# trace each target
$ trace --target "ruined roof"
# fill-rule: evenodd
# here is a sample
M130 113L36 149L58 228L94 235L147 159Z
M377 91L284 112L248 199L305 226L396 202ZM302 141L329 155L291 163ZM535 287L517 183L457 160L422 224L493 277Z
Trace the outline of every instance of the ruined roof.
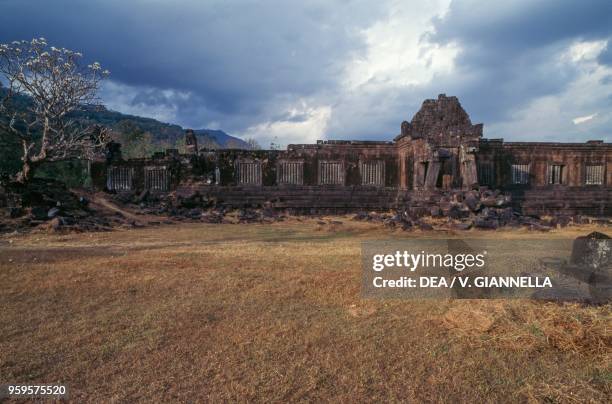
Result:
M437 99L428 99L423 102L420 110L415 114L410 123L403 121L401 129L401 133L395 140L408 136L415 138L427 137L433 140L442 136L456 135L463 136L482 136L482 124L473 125L467 113L461 105L457 97L453 96L448 97L444 94L440 94Z

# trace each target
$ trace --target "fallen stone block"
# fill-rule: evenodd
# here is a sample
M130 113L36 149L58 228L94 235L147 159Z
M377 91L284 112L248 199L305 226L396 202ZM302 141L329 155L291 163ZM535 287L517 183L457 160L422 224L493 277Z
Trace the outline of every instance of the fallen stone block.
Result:
M505 223L510 222L514 217L514 212L512 208L510 207L506 207L508 208L500 209L496 212L499 219L499 220Z
M482 206L479 199L472 194L470 194L464 199L463 203L467 208L474 212L478 211L481 207Z
M434 206L430 208L430 215L433 217L441 217L442 215L442 211L439 206Z
M499 224L498 220L489 218L476 218L474 221L474 226L477 228L489 230L494 230L498 228Z
M53 207L47 212L47 216L49 219L53 219L54 218L60 214L60 209L57 207Z
M353 218L353 220L360 220L358 221L367 220L368 218L368 213L364 211L359 211Z
M469 222L453 223L451 226L452 229L464 231L471 229L473 225L473 222Z
M572 264L586 266L590 268L602 268L612 264L612 243L609 236L600 232L593 232L585 236L576 238L573 243L571 261Z
M432 225L428 223L424 222L418 222L418 227L422 230L426 231L430 231L434 229Z
M537 231L546 232L550 231L554 228L553 227L545 224L536 223L532 223L534 224L529 225L529 230L533 231Z
M450 207L448 214L448 217L455 219L457 219L466 218L470 216L470 209L466 207L461 204L455 204Z
M396 227L397 223L395 220L389 219L387 219L383 221L383 225L386 227L392 228Z
M481 204L486 207L497 207L498 205L497 203L497 199L493 197L488 197L486 198L481 200Z

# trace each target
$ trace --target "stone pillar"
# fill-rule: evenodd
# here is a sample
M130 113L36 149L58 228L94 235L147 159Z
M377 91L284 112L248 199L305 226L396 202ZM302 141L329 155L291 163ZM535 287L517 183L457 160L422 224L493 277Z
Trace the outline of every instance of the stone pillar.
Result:
M478 183L477 169L476 166L475 155L472 153L468 153L465 146L463 144L460 148L460 154L459 158L462 181L462 188L469 188Z
M111 141L110 142L106 144L106 146L105 155L107 164L118 161L121 161L122 159L121 144L117 142Z
M186 150L187 154L196 155L198 154L198 151L197 138L193 130L191 129L187 129L185 133L185 142Z

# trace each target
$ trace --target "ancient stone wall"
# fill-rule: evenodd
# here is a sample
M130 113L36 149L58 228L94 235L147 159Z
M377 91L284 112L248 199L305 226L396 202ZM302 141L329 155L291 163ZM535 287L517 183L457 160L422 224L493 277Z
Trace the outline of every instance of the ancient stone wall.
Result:
M273 201L279 208L310 209L387 209L405 207L407 203L421 206L427 211L437 199L415 199L415 195L486 188L502 190L512 196L515 210L532 214L546 214L562 211L568 214L584 213L610 216L612 184L612 144L595 141L583 143L554 143L504 142L500 139L482 139L483 124L473 124L456 97L447 97L443 94L434 100L426 100L410 122L402 122L400 134L392 141L319 141L315 144L290 144L286 150L198 150L191 131L186 134L189 145L189 153L182 155L172 148L149 159L122 160L118 144L111 144L106 160L92 164L91 171L94 187L115 192L172 192L197 192L229 206L245 206Z
M489 141L485 139L480 142L476 156L477 164L480 174L490 170L492 177L487 185L498 188L506 189L521 188L528 189L544 187L595 187L610 186L612 182L612 144L600 142L574 143L533 143L525 142L517 143L513 142L505 143L501 140ZM516 171L517 166L522 166L528 178L527 183L521 184L513 178L513 167Z

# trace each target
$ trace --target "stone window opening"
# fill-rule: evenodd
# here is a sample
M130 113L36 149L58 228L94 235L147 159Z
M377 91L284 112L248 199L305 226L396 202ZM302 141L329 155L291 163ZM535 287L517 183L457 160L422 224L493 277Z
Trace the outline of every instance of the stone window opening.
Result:
M236 162L237 176L237 181L239 185L256 186L262 186L262 171L261 162L256 160L240 160Z
M525 164L512 164L511 169L511 174L512 184L519 185L524 185L529 184L530 163Z
M152 191L168 191L169 187L169 177L167 168L164 166L151 166L149 167L145 167L144 171L145 173L145 189Z
M107 171L107 189L114 191L128 191L132 190L133 186L133 181L134 167L128 167L116 166L114 167L109 167Z
M604 166L601 164L589 164L585 166L585 185L604 185Z
M551 164L550 166L549 164L548 177L548 184L554 185L558 185L563 183L563 176L564 166L559 164Z
M277 183L280 185L303 185L303 161L279 161L277 168Z
M344 185L344 165L342 161L319 161L319 185Z
M493 186L493 167L492 163L486 162L479 163L477 168L478 170L478 180L479 184L484 185Z
M384 161L380 160L373 161L361 161L359 165L359 169L361 178L361 184L367 186L377 186L379 187L384 186L385 178L385 168Z

